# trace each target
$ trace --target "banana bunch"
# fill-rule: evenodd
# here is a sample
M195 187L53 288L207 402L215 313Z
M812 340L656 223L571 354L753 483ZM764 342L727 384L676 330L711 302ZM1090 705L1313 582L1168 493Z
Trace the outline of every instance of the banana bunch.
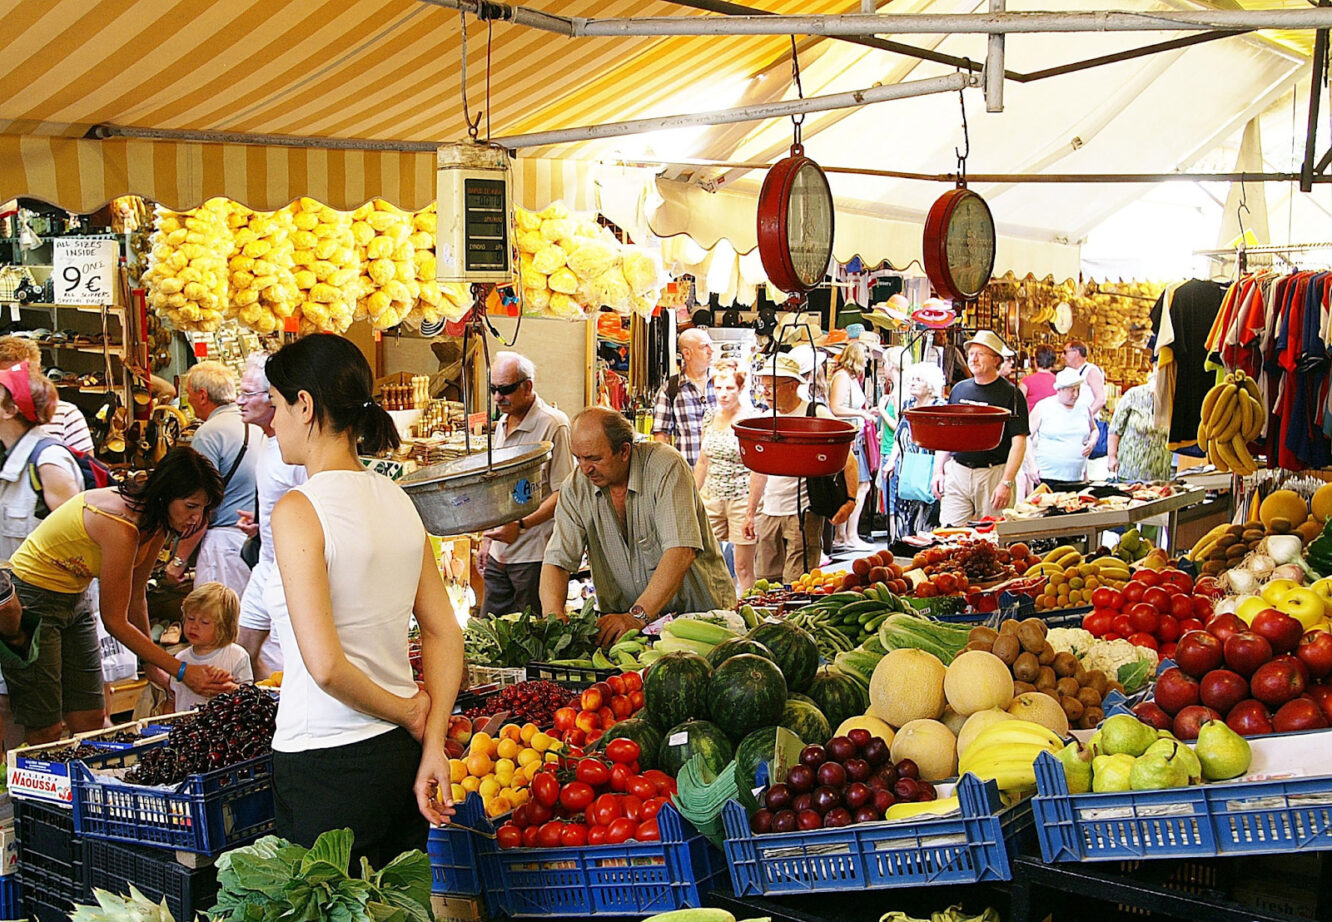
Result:
M1051 730L1040 724L1019 719L998 721L980 732L959 756L958 774L969 772L981 780L995 780L999 789L1006 792L1034 790L1036 786L1034 763L1038 755L1045 750L1057 754L1064 746L1064 741Z
M294 249L291 240L296 228L291 211L255 212L235 203L227 217L236 248L229 261L229 297L228 314L256 333L269 334L282 330L284 318L293 316L298 307L299 290L294 275Z
M738 634L718 624L691 618L678 618L669 622L662 628L661 635L654 648L660 654L682 651L696 653L706 657L712 648L725 641L736 638Z
M228 262L234 246L228 223L231 206L227 199L211 199L193 211L178 213L159 207L155 210L157 226L150 239L149 266L141 278L147 287L147 302L163 320L178 331L213 332L224 316L228 301Z
M1205 395L1198 432L1198 444L1206 451L1209 461L1219 469L1246 476L1256 472L1258 465L1246 446L1262 434L1266 421L1266 411L1256 382L1241 371L1236 371L1226 375L1222 383L1215 386Z
M1054 573L1062 573L1071 566L1077 566L1083 562L1082 554L1070 545L1062 545L1049 552L1039 561L1026 570L1023 576L1048 576Z
M360 265L351 215L330 208L311 198L303 197L288 207L295 228L292 237L295 282L300 292L300 333L321 331L343 333L350 326L354 314Z

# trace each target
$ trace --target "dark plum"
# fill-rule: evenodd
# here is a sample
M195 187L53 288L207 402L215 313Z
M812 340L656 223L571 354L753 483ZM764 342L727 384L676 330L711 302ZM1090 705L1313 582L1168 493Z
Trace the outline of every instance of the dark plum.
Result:
M816 768L826 762L828 758L827 750L823 746L816 744L812 744L807 746L801 751L799 761L803 764L811 767Z
M846 782L847 774L843 764L829 761L819 766L817 773L817 780L820 785L825 785L840 789Z
M813 795L810 791L796 796L792 802L791 809L798 813L803 810L812 808L813 802Z
M825 814L831 810L841 805L842 801L841 794L834 788L826 786L817 789L813 795L813 808L821 814Z
M830 759L839 762L843 762L856 756L859 748L846 736L834 736L825 744Z
M915 778L900 778L894 788L894 793L898 801L905 802L911 802L916 800L920 790L919 783Z
M872 768L867 760L859 758L853 758L846 761L844 765L848 780L854 782L863 782L868 780L872 773Z
M799 764L791 767L787 773L786 784L797 794L811 791L815 785L815 769L807 765Z
M916 797L917 802L922 802L937 800L937 793L933 784L923 781L918 781L918 793Z
M800 830L805 831L815 830L821 828L823 824L823 815L812 809L807 809L798 812L796 816L797 826Z
M856 746L858 750L863 750L873 737L871 733L867 730L862 728L857 728L849 731L846 735L849 740Z
M874 737L861 749L861 756L872 766L876 767L890 760L890 748L881 738Z
M769 810L764 808L755 812L750 819L751 830L756 834L763 834L771 831L773 822L773 813Z
M872 802L874 793L864 782L853 782L847 786L842 796L847 807L854 811Z
M853 818L851 813L844 807L837 807L826 814L823 818L823 824L825 828L841 828L851 825Z
M795 831L797 827L797 817L793 810L780 810L774 815L772 823L772 831L776 833L782 833Z
M765 794L765 806L774 811L786 809L791 805L792 797L791 789L784 783L779 783L771 786Z
M919 769L915 762L909 759L904 759L895 765L898 775L903 778L916 779L919 777Z
M853 815L853 819L855 823L875 822L883 818L880 814L873 805L867 805L857 809Z

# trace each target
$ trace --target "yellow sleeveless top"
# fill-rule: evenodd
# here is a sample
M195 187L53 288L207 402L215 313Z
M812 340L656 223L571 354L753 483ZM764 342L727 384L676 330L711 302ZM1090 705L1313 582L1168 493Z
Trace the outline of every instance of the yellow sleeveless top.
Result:
M102 559L101 547L88 535L84 522L83 513L85 509L137 528L132 521L87 504L84 493L80 493L53 511L27 538L11 557L11 567L15 576L27 583L54 592L79 594L85 591L92 580L100 574Z

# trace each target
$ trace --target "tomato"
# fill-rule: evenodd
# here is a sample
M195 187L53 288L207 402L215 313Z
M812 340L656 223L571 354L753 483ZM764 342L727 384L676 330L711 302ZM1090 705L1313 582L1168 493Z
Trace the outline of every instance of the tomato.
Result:
M1144 583L1136 581L1130 581L1122 591L1125 605L1136 603L1142 601L1143 595L1147 587Z
M561 833L561 845L566 846L581 846L587 844L588 838L588 829L586 825L581 823L566 823Z
M1084 617L1082 627L1098 638L1103 636L1111 630L1118 611L1113 609L1098 607ZM1098 589L1096 593L1102 591Z
M655 818L664 804L666 803L666 799L662 797L653 797L644 801L643 816L645 820Z
M614 763L630 763L639 759L641 755L641 749L638 743L631 739L621 738L610 741L607 745L605 752L607 757Z
M657 787L649 780L639 775L632 775L627 779L626 792L635 796L646 802L657 797Z
M1161 573L1145 567L1135 572L1130 581L1141 583L1148 587L1158 586L1162 581Z
M567 811L576 812L585 810L592 802L596 795L591 785L582 781L573 781L564 786L559 795L559 802Z
M1092 604L1097 608L1108 608L1117 610L1121 608L1123 603L1123 594L1120 590L1109 587L1100 587L1092 592Z
M1156 607L1145 600L1132 606L1126 612L1134 632L1152 633L1156 631L1160 623L1161 616ZM1152 587L1153 590L1160 591L1158 587Z
M1181 620L1192 617L1193 613L1193 598L1181 592L1171 598L1171 602L1170 615L1177 620Z
M1160 619L1159 625L1154 633L1161 643L1165 643L1175 641L1181 636L1179 626L1179 620L1172 615L1163 615Z
M640 672L628 672L621 675L629 692L640 691L643 687L642 676Z
M529 848L538 846L539 827L535 825L529 825L522 830L522 845Z
M643 818L643 802L641 798L633 795L624 795L621 801L622 809L625 817L636 822L641 822Z
M1194 617L1205 623L1213 615L1213 603L1211 598L1200 595L1196 595L1192 597L1193 612Z
M1133 632L1132 624L1127 614L1120 614L1115 617L1113 623L1113 629L1111 633L1121 636L1124 636Z
M578 711L571 707L563 707L556 711L554 717L554 726L557 731L563 732L575 729L575 723Z
M1204 622L1196 618L1180 619L1178 627L1180 637L1192 630L1204 630Z
M522 847L523 831L517 826L511 822L502 825L496 832L496 837L499 848L504 849Z
M545 807L553 807L559 799L559 782L552 771L541 771L532 780L532 791L535 802Z
M560 845L563 828L565 824L556 820L552 820L539 827L537 839L539 847L555 847Z
M620 844L629 840L637 830L639 823L625 817L619 817L612 822L609 827L606 840L608 844Z
M1143 593L1143 602L1151 604L1160 614L1165 614L1171 612L1171 598L1168 592L1160 586L1151 586Z
M588 811L588 820L597 825L608 826L614 820L623 816L622 807L618 795L610 794L602 794L595 799Z
M587 844L595 846L605 844L607 840L608 828L601 826L594 826L589 829L587 837Z
M1175 655L1177 646L1175 641L1161 643L1158 653L1160 659L1173 659Z
M1102 639L1107 641L1111 641L1115 640L1122 639L1122 635L1116 632L1112 632L1105 635Z
M633 777L633 773L628 765L620 764L616 764L611 767L610 782L610 789L617 793L622 793L626 791L629 781Z
M523 803L514 809L511 819L512 823L521 830L529 824L529 807L527 803Z
M1191 593L1194 588L1194 581L1189 575L1180 570L1174 568L1170 568L1162 572L1162 577L1165 582L1178 587L1183 593Z
M578 762L575 774L576 780L596 788L601 788L607 785L611 779L611 772L609 767L597 758L587 757Z
M624 675L616 675L606 679L606 683L612 690L614 696L626 696L629 690Z
M1155 636L1149 633L1140 632L1132 634L1128 638L1129 642L1135 645L1149 648L1153 650L1158 650L1158 642Z
M651 769L642 773L643 777L652 782L655 786L659 795L668 796L676 794L676 784L675 780L665 773L659 770Z
M528 818L528 827L541 825L553 818L552 808L535 801L529 801L527 818Z
M658 823L655 816L640 823L635 833L634 838L640 842L660 841L660 833Z

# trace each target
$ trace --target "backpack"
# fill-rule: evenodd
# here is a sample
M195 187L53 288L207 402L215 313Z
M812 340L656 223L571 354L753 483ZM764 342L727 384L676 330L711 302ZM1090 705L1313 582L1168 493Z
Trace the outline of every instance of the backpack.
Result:
M49 445L59 445L67 450L74 459L81 473L85 491L105 487L115 482L111 469L103 462L90 453L71 448L58 440L47 437L38 440L29 455L27 465L27 473L29 482L37 496L35 514L38 519L44 518L51 513L45 502L36 460Z

